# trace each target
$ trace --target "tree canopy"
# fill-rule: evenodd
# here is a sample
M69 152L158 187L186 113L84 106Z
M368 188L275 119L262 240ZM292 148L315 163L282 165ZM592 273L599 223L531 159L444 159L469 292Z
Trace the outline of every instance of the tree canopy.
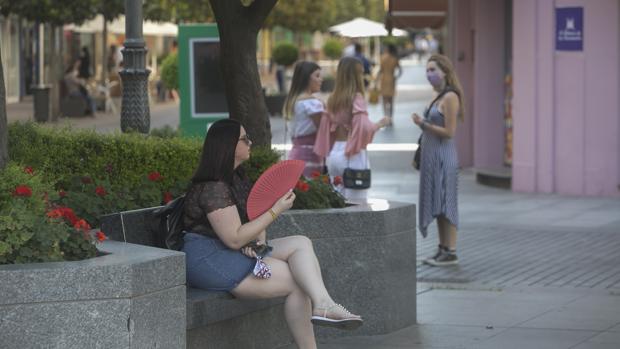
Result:
M183 22L195 22L199 23L204 22L213 22L214 20L213 12L210 5L209 0L186 0L182 1L172 0L146 0L143 6L144 16L147 19L155 21L166 21L178 23Z
M98 7L100 2L108 2L104 0L21 0L17 1L13 0L0 0L0 13L6 17L10 14L14 14L31 21L38 21L55 25L69 24L70 23L80 24L87 20L92 19L98 12Z

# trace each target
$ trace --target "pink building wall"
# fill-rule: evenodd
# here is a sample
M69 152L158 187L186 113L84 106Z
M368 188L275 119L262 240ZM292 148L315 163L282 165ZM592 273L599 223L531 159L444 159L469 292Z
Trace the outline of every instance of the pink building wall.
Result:
M619 77L620 73L620 29L618 25L620 10L617 0L580 1L576 0L521 0L513 2L513 113L514 123L513 190L528 192L555 192L563 194L606 196L619 196L618 184L620 180L620 108L618 100L620 95ZM584 8L584 50L580 52L555 51L555 7L580 6Z
M463 88L465 105L464 118L464 122L459 122L457 128L456 139L460 166L467 167L473 166L473 127L475 120L473 104L474 84L473 86L474 68L474 31L473 24L474 9L472 5L472 0L458 0L450 2L450 26L448 54L453 62L456 71Z
M475 78L474 82L473 105L475 118L473 135L474 167L502 167L503 161L505 137L504 132L504 101L505 93L504 80L506 59L505 54L505 34L504 1L490 0L475 0L474 4L475 12L475 32L474 39L475 43L474 64Z
M459 123L456 137L460 164L464 167L497 167L503 165L504 141L504 102L505 44L504 1L490 0L458 0L450 3L452 12L450 30L451 39L449 53L463 87L466 108L464 123Z

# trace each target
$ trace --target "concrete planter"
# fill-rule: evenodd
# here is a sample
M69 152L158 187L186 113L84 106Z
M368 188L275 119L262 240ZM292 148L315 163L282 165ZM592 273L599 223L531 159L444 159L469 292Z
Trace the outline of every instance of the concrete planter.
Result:
M363 315L365 322L358 330L349 332L323 328L316 328L318 337L331 337L353 335L366 335L383 334L398 330L416 323L416 214L415 205L382 200L370 199L367 205L355 205L343 209L309 210L290 211L271 225L268 232L270 238L292 235L305 235L311 239L320 263L323 277L327 288L334 299L355 313Z
M185 330L186 311L185 260L183 253L106 240L99 248L105 255L83 261L8 265L0 265L0 348L76 348L184 348L186 343Z
M326 286L336 301L342 303L352 311L364 315L365 325L355 331L341 331L323 328L315 328L319 337L384 334L416 324L416 272L415 205L381 200L369 200L368 204L351 206L343 209L303 210L291 210L282 215L267 230L270 239L292 235L305 235L311 239L319 259ZM281 346L291 342L290 333L281 330L286 328L282 308L282 300L275 300L267 306L257 301L239 301L224 295L215 295L210 299L204 300L195 295L205 291L191 290L188 294L188 331L187 336L188 348L238 348L251 347L256 344L256 333L262 333L261 342L264 348ZM151 245L154 241L147 227L150 223L152 208L123 212L123 225L120 213L102 217L102 225L109 237L123 241ZM275 329L280 329L270 336Z

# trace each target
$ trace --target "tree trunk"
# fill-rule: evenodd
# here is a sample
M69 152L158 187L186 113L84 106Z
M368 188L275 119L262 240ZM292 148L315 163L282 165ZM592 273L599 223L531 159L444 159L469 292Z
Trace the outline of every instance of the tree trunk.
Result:
M1 58L1 51L0 54L0 170L4 169L4 168L8 162L8 130L6 108L6 95L2 61Z
M60 83L64 75L64 63L61 55L53 53L62 52L62 34L58 26L51 26L50 34L50 41L52 48L50 56L49 75L48 83L50 87L50 101L51 121L57 121L61 113L60 108Z
M262 90L257 61L257 40L258 32L269 13L275 5L277 0L255 0L248 6L243 6L240 0L210 0L211 5L218 25L221 49L221 63L227 100L231 119L240 121L256 145L271 145L271 132L269 119Z
M102 74L101 79L102 83L107 89L108 69L108 54L107 49L108 49L107 45L108 27L107 22L108 24L108 19L104 15L103 19L104 21L103 25L103 29L102 36L103 34L102 43L103 47L102 48Z

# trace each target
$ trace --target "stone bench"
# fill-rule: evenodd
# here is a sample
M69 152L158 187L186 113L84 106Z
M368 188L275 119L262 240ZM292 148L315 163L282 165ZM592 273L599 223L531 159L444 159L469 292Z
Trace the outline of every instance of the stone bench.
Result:
M294 210L284 213L268 228L268 239L294 235L305 235L311 239L320 262L323 276L327 287L334 299L356 313L363 314L365 321L364 326L355 331L343 331L327 328L315 328L318 337L385 334L415 324L416 320L416 268L415 205L381 200L369 200L369 205L358 205L340 209L310 210ZM275 348L292 342L283 314L283 298L267 300L239 300L224 292L213 292L188 288L186 300L187 348L234 348L255 347L259 340L261 348ZM111 239L138 244L153 246L154 242L148 227L154 208L126 212L118 213L102 217L102 229Z

